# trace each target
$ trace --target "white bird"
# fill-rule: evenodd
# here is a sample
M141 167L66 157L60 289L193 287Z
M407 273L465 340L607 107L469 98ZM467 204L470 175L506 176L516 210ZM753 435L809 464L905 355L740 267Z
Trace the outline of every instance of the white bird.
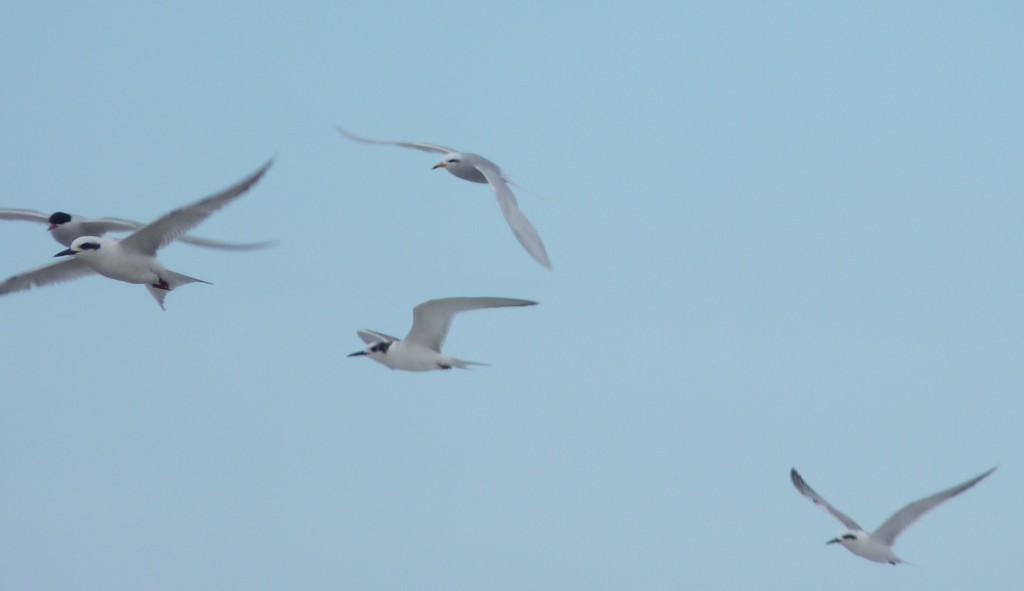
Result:
M272 159L250 176L223 191L173 211L144 226L121 240L94 236L82 236L73 240L69 248L54 255L73 257L62 262L45 266L11 277L0 284L0 295L26 290L39 286L68 281L94 273L129 283L144 284L162 308L166 293L181 285L196 282L208 282L167 270L156 257L156 252L199 224L215 212L243 194L257 182L272 164Z
M123 232L136 230L142 227L142 223L120 218L108 217L91 219L86 217L59 211L49 215L35 210L8 208L0 208L0 220L26 221L49 225L47 229L58 243L69 247L75 239L84 236L93 236L100 237L109 232ZM179 241L202 247L229 250L253 250L267 247L273 244L273 240L253 243L230 243L186 235L178 238Z
M873 532L869 534L852 519L832 506L809 486L798 473L795 468L791 470L791 480L798 491L824 510L839 520L849 529L826 544L839 543L854 554L875 562L887 562L894 565L904 562L893 552L892 547L897 537L920 517L938 505L972 487L994 471L995 467L982 474L961 484L909 504L895 513Z
M420 142L386 141L364 138L339 127L338 131L344 136L352 140L364 143L383 145L393 145L411 148L423 151L443 154L441 162L435 165L434 169L443 168L456 177L473 182L491 184L503 214L516 237L531 256L541 264L550 269L551 263L539 234L519 208L516 198L509 186L510 182L498 165L480 155L467 152L461 152L449 147Z
M365 355L392 369L411 371L447 370L453 367L466 368L470 365L481 365L485 364L457 359L441 352L454 315L461 312L487 308L536 305L537 302L519 299L488 297L455 297L427 301L415 307L413 311L414 318L413 325L404 340L371 330L360 330L356 332L368 346L363 350L347 355L352 357Z

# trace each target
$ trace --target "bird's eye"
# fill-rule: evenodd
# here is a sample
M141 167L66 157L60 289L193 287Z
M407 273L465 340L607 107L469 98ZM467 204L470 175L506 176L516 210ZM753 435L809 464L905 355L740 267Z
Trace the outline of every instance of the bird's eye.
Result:
M455 158L453 158L448 160L449 163L458 163L462 160Z
M96 243L84 243L81 245L81 249L86 250L96 250L100 249L100 244Z
M843 539L850 540L854 540L856 539L856 535L852 534L846 534L842 536Z

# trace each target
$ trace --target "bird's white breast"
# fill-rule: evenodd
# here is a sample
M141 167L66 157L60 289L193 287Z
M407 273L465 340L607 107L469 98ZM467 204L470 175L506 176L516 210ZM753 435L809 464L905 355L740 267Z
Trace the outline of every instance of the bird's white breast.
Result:
M79 252L76 256L83 259L91 268L99 274L109 278L136 284L151 284L158 283L160 279L157 272L163 269L161 264L153 257L136 252L124 251L118 241L105 241L100 250Z
M400 341L396 341L389 348L385 355L378 359L383 364L392 369L411 371L427 371L440 369L444 366L451 367L453 362L450 357L434 350L415 345L410 345Z
M843 546L853 553L864 558L877 562L900 562L900 560L894 553L890 547L866 535L863 535L854 540L841 540Z
M480 183L488 183L487 179L483 173L475 166L472 155L464 154L459 162L449 164L444 168L456 177L473 182Z

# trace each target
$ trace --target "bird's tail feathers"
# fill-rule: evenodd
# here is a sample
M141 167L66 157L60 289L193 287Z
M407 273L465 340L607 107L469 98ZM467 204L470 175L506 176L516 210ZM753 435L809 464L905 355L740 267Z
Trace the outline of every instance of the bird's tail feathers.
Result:
M167 282L171 290L186 284L193 283L197 283L211 284L210 282L199 279L171 271L162 272L162 278Z
M197 283L211 284L209 282L178 273L168 270L164 270L160 275L161 279L168 284L168 288L164 289L147 284L146 287L149 292L155 299L162 309L165 309L164 301L168 292L180 286L191 283Z
M452 367L463 369L470 369L469 365L470 366L487 366L490 364L463 360L455 358L451 359Z
M165 310L164 304L164 300L169 290L160 289L147 284L146 287L149 292L154 298L163 310Z

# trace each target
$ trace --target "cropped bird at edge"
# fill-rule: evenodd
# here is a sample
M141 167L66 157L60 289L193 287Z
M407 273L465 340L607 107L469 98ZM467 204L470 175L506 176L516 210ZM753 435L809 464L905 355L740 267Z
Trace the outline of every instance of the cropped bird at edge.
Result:
M473 182L489 184L493 189L502 212L516 237L529 254L538 262L548 268L552 268L548 255L539 234L519 208L517 200L509 185L510 181L497 164L477 154L459 151L445 146L421 142L389 141L368 139L354 134L338 126L339 133L354 141L371 144L400 146L430 152L442 154L442 160L432 168L443 168L456 177Z
M537 302L520 299L489 297L455 297L427 301L416 306L413 311L414 319L412 327L404 340L371 330L360 330L356 332L368 346L364 349L348 355L347 357L366 356L394 370L415 371L446 370L454 367L466 369L470 365L487 365L482 363L467 361L452 357L441 352L454 315L466 311L490 308L537 305Z
M49 215L35 210L8 208L0 208L0 220L28 221L43 224L49 224L47 228L54 240L68 248L75 239L84 236L101 237L109 232L121 232L134 231L145 225L136 221L113 217L91 218L59 211ZM265 241L249 243L237 243L225 242L204 238L185 235L177 238L178 241L202 247L226 250L253 250L272 246L275 241Z
M45 266L13 276L0 284L0 295L26 290L36 287L67 281L95 273L120 281L145 285L162 309L167 292L179 286L195 282L204 283L208 282L168 270L156 257L157 251L195 227L214 213L248 191L264 174L272 164L272 159L254 173L225 190L175 210L142 227L121 240L96 236L80 236L72 241L69 248L54 255L72 257L61 262Z
M875 562L888 563L894 565L904 562L892 551L892 546L898 536L924 514L945 501L967 490L995 471L994 467L982 474L963 483L906 505L894 514L873 532L869 534L862 527L849 517L835 508L811 488L803 479L794 467L791 471L791 480L798 491L824 510L839 520L849 529L826 543L828 544L838 543L856 555Z

